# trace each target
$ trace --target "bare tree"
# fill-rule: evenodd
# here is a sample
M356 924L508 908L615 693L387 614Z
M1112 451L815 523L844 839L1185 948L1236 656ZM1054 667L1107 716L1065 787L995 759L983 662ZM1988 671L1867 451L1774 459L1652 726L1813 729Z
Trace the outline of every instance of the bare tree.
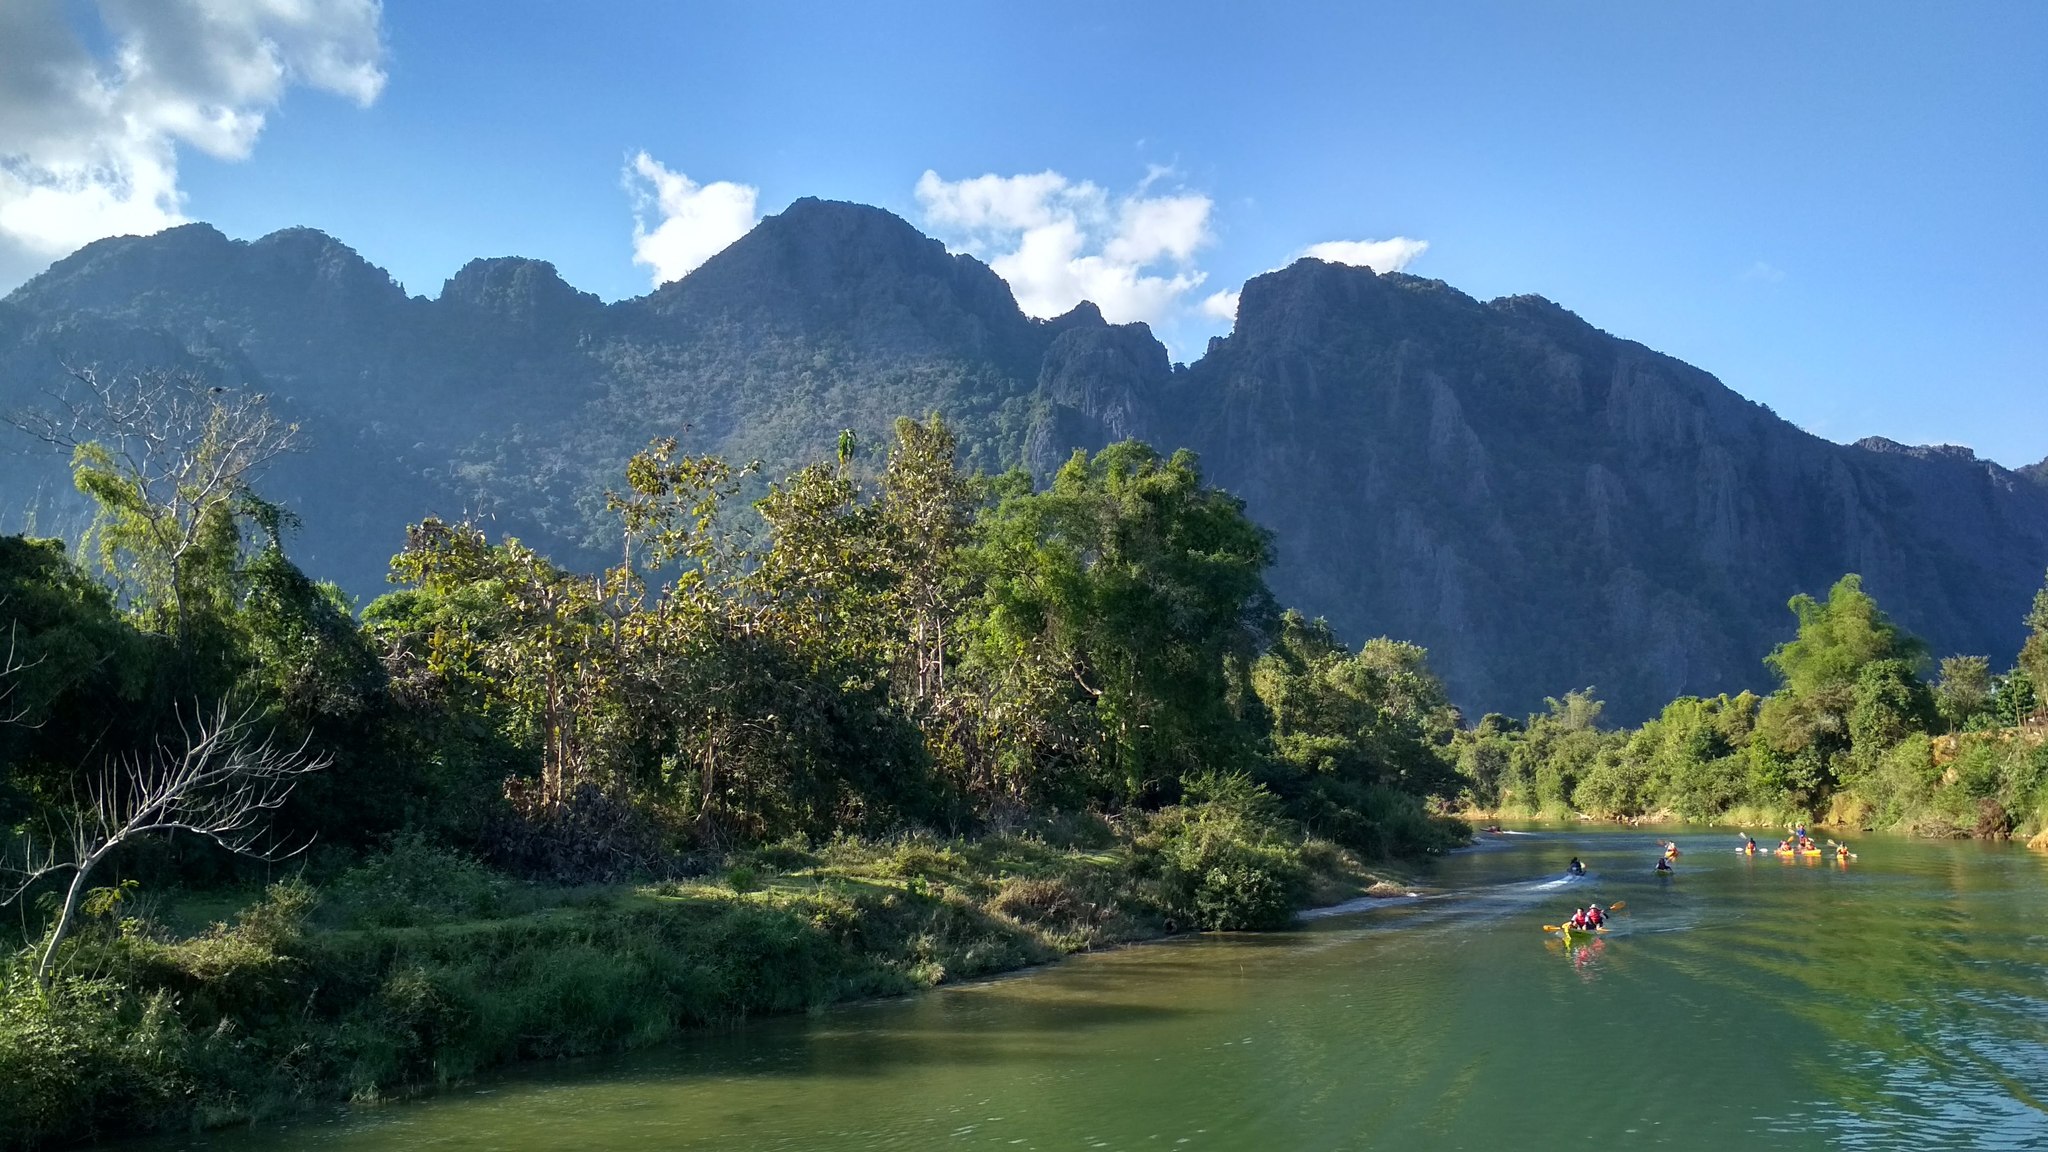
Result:
M10 701L19 684L18 680L19 674L39 663L40 659L25 663L18 657L18 621L9 624L5 656L0 656L0 725L21 723L25 718L29 709L24 705L10 706Z
M183 635L195 559L219 543L221 526L231 523L238 499L251 494L252 475L274 459L299 447L300 428L271 412L266 395L210 385L189 374L150 372L117 381L104 380L92 369L72 370L73 387L53 397L55 409L15 413L8 418L18 427L70 455L77 485L100 504L95 530L104 567L119 574L116 558L124 552L147 606L168 609L171 627Z
M150 835L185 832L204 837L230 851L264 860L286 859L308 846L286 849L269 842L267 816L283 805L302 778L329 765L330 756L308 756L306 744L280 749L270 738L257 739L251 709L233 712L224 704L189 721L180 713L181 741L160 741L152 751L113 760L87 786L83 797L45 845L28 839L21 862L11 868L18 880L0 906L16 901L41 880L69 873L71 882L36 968L36 979L47 988L61 943L70 934L93 871L118 849Z

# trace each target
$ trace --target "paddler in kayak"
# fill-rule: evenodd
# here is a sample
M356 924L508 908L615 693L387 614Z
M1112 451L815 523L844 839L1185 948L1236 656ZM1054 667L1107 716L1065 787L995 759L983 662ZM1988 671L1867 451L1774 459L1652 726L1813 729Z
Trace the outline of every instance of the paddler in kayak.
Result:
M1665 860L1675 860L1680 854L1675 842L1663 842L1663 855Z
M1753 836L1745 835L1746 844L1740 851L1746 854L1755 855L1758 851L1758 844Z
M1587 928L1597 930L1604 926L1606 916L1597 904L1588 905L1585 916Z

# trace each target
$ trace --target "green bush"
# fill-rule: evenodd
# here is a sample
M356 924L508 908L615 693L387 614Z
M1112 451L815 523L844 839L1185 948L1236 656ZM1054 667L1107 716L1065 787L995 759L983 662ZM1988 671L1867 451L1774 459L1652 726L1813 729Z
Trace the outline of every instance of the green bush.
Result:
M131 1130L137 1117L161 1117L193 1087L184 1067L188 1040L166 992L140 996L114 979L59 977L46 992L35 984L28 958L17 956L0 977L0 1147L26 1146Z
M1189 910L1194 923L1213 930L1252 930L1284 927L1293 917L1296 893L1305 885L1300 866L1279 851L1239 849L1217 853L1201 862L1208 865L1195 886Z
M1182 925L1209 930L1250 930L1283 927L1307 894L1308 875L1297 848L1286 843L1281 827L1270 814L1271 797L1234 788L1220 793L1224 798L1164 811L1157 820L1150 847L1159 861L1166 908Z
M342 927L408 927L446 919L491 917L500 913L505 904L509 884L472 857L435 845L418 833L410 832L397 836L386 849L338 877L327 889L324 911L328 920Z

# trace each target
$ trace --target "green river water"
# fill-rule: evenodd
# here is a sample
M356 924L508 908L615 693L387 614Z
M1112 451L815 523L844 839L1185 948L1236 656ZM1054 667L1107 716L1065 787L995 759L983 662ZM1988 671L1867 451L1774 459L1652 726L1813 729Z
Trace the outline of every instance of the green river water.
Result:
M2048 1147L2048 859L2016 847L1864 837L1851 864L1739 857L1728 831L1665 831L1684 851L1675 878L1652 874L1656 838L1647 832L1552 830L1495 838L1438 862L1425 880L1434 894L1318 917L1292 933L1181 940L1082 958L1012 978L752 1026L626 1057L528 1069L419 1103L338 1111L280 1127L212 1134L146 1146L251 1149L1062 1149L1471 1149L1497 1152L1559 1141L1582 1147L1915 1149ZM1598 943L1569 949L1539 929L1588 899L1628 906ZM1584 880L1557 880L1574 853L1592 868Z

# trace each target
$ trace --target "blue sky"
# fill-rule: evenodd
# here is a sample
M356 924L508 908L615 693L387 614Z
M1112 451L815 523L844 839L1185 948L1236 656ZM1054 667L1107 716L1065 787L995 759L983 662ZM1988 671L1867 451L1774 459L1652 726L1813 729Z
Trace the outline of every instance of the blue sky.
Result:
M705 243L804 194L876 203L993 262L1040 308L1087 284L1124 284L1128 314L1148 317L1182 356L1228 325L1222 293L1326 241L1413 241L1371 251L1483 298L1525 291L1550 297L1603 328L1683 358L1824 437L1960 442L2011 466L2048 456L2048 5L1515 3L1294 6L1280 12L1223 4L916 5L668 4L328 0L334 19L271 37L277 82L234 81L233 99L263 120L207 136L164 113L168 136L175 191L156 205L246 238L298 223L326 229L425 295L470 257L515 254L551 259L571 283L610 299L637 294ZM132 1L26 0L63 10L89 53L138 35ZM650 234L666 221L660 179L686 215L636 264L635 219ZM8 151L7 101L22 102L0 79L0 154Z

